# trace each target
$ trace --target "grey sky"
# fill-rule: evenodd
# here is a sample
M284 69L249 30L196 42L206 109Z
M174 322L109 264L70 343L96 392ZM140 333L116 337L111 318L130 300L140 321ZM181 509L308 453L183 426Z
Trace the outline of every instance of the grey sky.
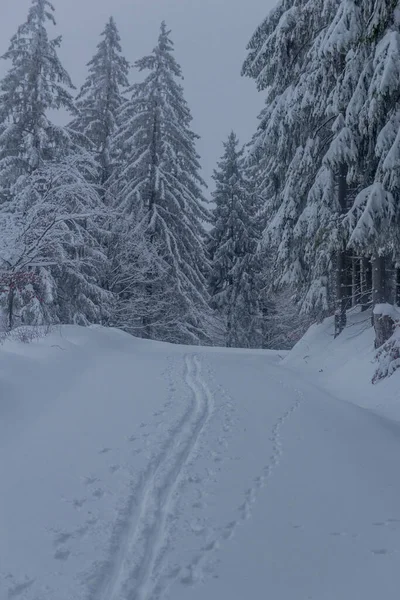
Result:
M257 123L257 116L263 106L263 95L257 92L253 81L240 76L241 65L246 55L245 47L254 30L277 0L52 0L56 10L57 32L64 36L60 55L76 86L81 86L86 74L86 64L92 56L105 23L111 14L115 17L121 34L124 53L127 59L132 62L151 51L157 38L161 21L165 19L172 32L177 58L183 69L185 77L184 87L194 118L194 128L201 136L198 146L206 180L210 182L210 176L222 149L222 143L231 129L235 129L241 140L246 142L254 131ZM25 20L30 0L0 0L0 55L6 50L10 39L19 24ZM0 76L4 73L5 65L0 64Z

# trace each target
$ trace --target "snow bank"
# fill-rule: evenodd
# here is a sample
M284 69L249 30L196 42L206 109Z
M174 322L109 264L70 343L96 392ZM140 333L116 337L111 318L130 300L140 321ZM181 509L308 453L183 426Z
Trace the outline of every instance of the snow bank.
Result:
M334 317L326 318L323 323L313 325L283 361L281 365L296 371L320 387L341 399L374 411L389 418L400 421L400 373L396 373L373 386L372 382L377 368L376 355L374 348L374 332L371 322L371 311L361 313L358 308L348 313L348 325L345 330L338 338L334 339Z
M374 315L387 316L391 318L395 321L400 321L400 311L399 307L386 303L382 303L384 304L379 304L375 305L373 312Z
M51 334L34 339L29 343L23 343L17 336L5 340L0 346L0 448L15 437L50 410L54 410L65 394L88 369L97 362L100 353L108 348L126 347L133 346L137 341L129 335L114 329L107 330L98 327L86 328L75 326L53 327Z

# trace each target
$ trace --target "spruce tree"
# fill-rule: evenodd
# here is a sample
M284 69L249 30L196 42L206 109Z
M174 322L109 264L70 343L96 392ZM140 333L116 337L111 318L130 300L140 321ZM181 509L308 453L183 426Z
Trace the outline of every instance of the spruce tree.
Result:
M260 126L253 140L252 156L258 164L258 190L265 199L267 223L265 238L276 257L275 265L279 283L292 284L299 295L302 309L319 317L329 314L336 305L337 334L344 328L347 308L359 302L366 308L370 296L368 288L372 287L372 302L377 304L398 299L399 272L397 268L399 241L398 230L399 212L396 200L398 193L399 106L397 88L400 61L397 7L393 0L299 0L285 0L280 2L258 29L250 42L244 73L256 79L259 89L267 89L267 104L261 116ZM385 332L377 332L377 344L381 344L391 327L384 325Z
M4 58L12 63L0 86L0 236L3 240L0 251L1 302L7 305L10 327L16 324L13 307L18 305L19 321L34 323L49 319L53 321L86 323L100 320L103 311L106 307L105 297L99 285L98 271L105 258L98 241L101 235L103 217L100 197L87 180L94 177L97 167L92 156L82 148L79 136L67 128L55 125L49 117L49 111L62 108L74 113L71 80L59 61L57 52L61 39L49 40L47 26L55 23L52 5L46 0L33 0L27 20L17 31Z
M217 309L222 316L226 327L226 346L231 347L260 347L262 330L261 277L257 257L257 246L259 235L255 221L254 206L248 183L245 177L243 150L239 149L239 141L233 131L224 145L224 154L214 174L216 188L213 194L213 199L216 206L213 212L213 228L210 233L208 245L211 259L210 291L212 306Z
M361 150L359 163L355 175L357 195L346 220L350 236L349 245L355 252L369 258L372 264L372 302L375 308L376 346L381 346L391 335L394 323L386 314L380 315L382 303L396 303L398 299L400 240L399 233L400 211L397 199L400 191L399 160L400 138L399 134L400 108L398 93L398 80L400 72L400 42L398 9L391 0L357 2L357 37L350 52L363 63L363 68L359 75L355 92L349 107L347 118L349 125L356 132Z
M323 46L327 30L333 19L340 0L285 0L281 0L255 32L248 46L249 51L242 73L255 79L258 89L267 91L266 106L260 116L260 125L252 142L251 155L258 164L257 188L265 203L266 228L264 235L271 255L275 257L274 273L278 285L296 287L301 309L321 317L332 309L332 293L327 272L331 269L333 244L325 236L323 240L332 246L315 260L309 256L315 249L315 235L307 229L308 221L300 227L299 221L308 204L308 196L331 138L332 115L327 114L337 76L335 61L323 57ZM335 207L329 197L328 215L334 215Z
M54 9L48 0L32 0L32 4L26 21L12 38L9 48L2 58L11 62L11 67L0 84L0 193L3 201L7 201L12 193L11 188L21 174L23 176L31 173L45 162L63 156L71 143L67 130L54 124L47 115L50 110L64 109L73 113L75 109L71 91L73 87L71 79L58 58L57 50L61 42L60 36L50 41L47 30L47 24L55 24Z
M169 305L170 309L165 316L154 305L154 316L143 315L144 334L150 337L188 343L210 342L212 334L210 323L213 319L208 304L206 284L207 261L205 256L203 222L209 219L202 190L204 185L199 173L200 166L195 144L197 137L190 128L192 117L179 81L182 77L181 69L173 56L173 46L166 24L162 23L158 43L151 54L137 61L135 65L138 70L148 72L143 81L132 86L130 99L120 110L118 119L120 126L114 138L114 147L120 158L120 167L113 178L112 192L117 196L117 208L129 225L128 235L141 240L152 257L155 249L158 259L158 272L166 274L155 281L152 272L148 273L148 282L143 291L147 299L143 304L150 306L160 298ZM134 241L125 243L131 248L138 244Z
M117 114L125 100L122 92L129 87L128 76L129 64L123 56L119 33L114 19L111 17L102 33L102 39L98 45L96 54L88 64L89 72L87 78L80 91L76 101L76 105L79 115L70 126L83 134L91 141L98 161L101 166L98 183L103 187L109 179L112 173L111 140L116 128Z

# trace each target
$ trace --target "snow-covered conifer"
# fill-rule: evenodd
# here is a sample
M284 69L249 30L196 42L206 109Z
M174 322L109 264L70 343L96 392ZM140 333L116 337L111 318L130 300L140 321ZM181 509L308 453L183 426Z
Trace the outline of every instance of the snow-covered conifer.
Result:
M373 260L373 301L378 304L386 301L399 277L396 269L394 286L385 274L385 262L390 266L398 260L399 237L398 232L399 214L396 198L400 189L398 176L399 114L397 86L400 70L399 16L396 2L389 0L320 0L302 1L286 0L279 3L255 33L250 43L244 73L254 78L260 90L267 89L267 104L262 114L258 131L254 138L252 152L259 165L258 189L265 199L267 222L265 243L276 251L276 268L279 282L292 284L300 294L303 310L322 316L331 310L335 297L338 317L338 333L343 328L348 300L357 301L357 288L362 302L367 300L368 261Z
M182 77L181 69L173 56L173 46L165 23L163 23L157 44L152 53L136 62L137 70L149 72L142 82L134 85L131 90L131 98L121 109L118 116L119 128L114 138L114 147L120 154L120 167L113 177L111 190L117 199L117 208L129 225L129 235L142 237L146 244L156 248L160 263L159 273L167 271L168 276L146 286L144 292L150 305L162 296L174 308L172 318L169 311L165 319L159 318L154 322L144 313L143 318L146 335L172 341L189 343L210 342L212 334L210 324L213 319L208 303L206 283L207 262L205 254L203 222L210 218L204 206L203 182L199 173L200 166L195 144L197 137L190 128L192 118L179 81ZM132 248L137 245L135 241L127 245ZM155 285L163 286L160 290ZM153 255L151 247L148 252Z
M47 162L32 173L19 179L15 186L12 200L2 206L0 212L0 277L3 281L3 306L7 305L10 327L18 322L27 324L40 324L44 322L81 323L100 322L108 317L112 299L111 295L100 287L100 281L107 262L105 254L99 242L99 235L106 220L100 196L92 185L88 184L87 179L93 176L98 167L90 155L80 154L66 158L61 161Z
M91 141L101 168L99 175L99 184L103 187L111 175L112 167L112 158L110 154L111 139L116 129L116 120L117 114L125 100L123 92L129 85L128 78L129 64L123 56L119 33L114 19L111 16L102 34L102 39L98 45L96 54L88 64L89 72L86 80L81 89L76 101L76 107L80 113L70 126L83 134Z
M1 242L0 261L0 279L7 282L5 293L10 303L18 289L19 318L26 322L39 322L51 315L52 320L67 322L75 321L82 322L98 321L103 310L102 302L106 297L99 284L99 270L104 258L98 242L102 234L102 209L100 196L86 181L87 176L94 177L97 167L92 157L82 148L78 134L65 127L54 125L49 116L49 111L63 108L73 114L75 110L71 94L72 82L56 55L61 39L49 40L47 25L54 24L54 9L48 0L33 0L26 22L18 29L4 58L12 63L8 72L0 84L0 233Z
M18 28L17 32L12 38L9 48L2 58L12 63L11 67L0 84L0 192L3 202L8 199L13 185L20 175L31 173L45 161L61 156L70 142L69 135L63 127L56 126L49 118L48 111L52 109L65 109L70 112L74 112L73 98L70 91L73 87L69 76L60 62L57 53L62 38L48 39L47 23L54 24L54 8L48 0L33 0L26 22Z
M330 59L324 60L322 50L327 30L333 19L340 0L325 2L321 0L301 1L281 1L256 31L249 44L249 53L243 68L243 74L255 78L258 89L267 91L266 107L260 116L260 124L252 143L251 154L259 164L258 192L264 198L266 223L264 242L275 258L275 275L278 284L296 287L302 308L315 314L324 314L331 308L325 267L331 264L331 256L312 260L310 255L317 248L313 233L307 241L307 231L299 227L299 221L308 204L308 196L331 138L332 115L327 113L337 76L336 64ZM319 214L318 210L313 213L314 217Z
M226 346L231 347L262 347L262 307L261 276L258 262L257 247L260 232L256 226L254 205L244 170L243 150L239 149L239 141L233 131L224 145L224 154L214 174L216 188L212 195L216 206L213 212L213 228L210 233L208 245L211 259L210 291L212 304L222 316L226 327Z

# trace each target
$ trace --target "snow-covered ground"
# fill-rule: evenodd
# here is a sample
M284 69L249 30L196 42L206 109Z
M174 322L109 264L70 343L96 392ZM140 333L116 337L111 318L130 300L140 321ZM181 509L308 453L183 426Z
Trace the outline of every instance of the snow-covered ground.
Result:
M348 326L338 338L334 340L334 318L327 318L321 325L313 325L302 339L282 362L282 366L295 371L304 378L340 398L377 413L393 420L400 421L400 371L392 376L374 385L371 382L377 367L374 346L374 331L371 325L371 311L361 312L357 307L348 313Z
M29 345L9 341L0 348L0 600L239 600L248 599L295 600L398 600L400 585L400 481L399 477L400 425L346 401L346 388L363 396L354 382L372 358L362 322L356 325L353 343L348 332L333 344L327 322L312 331L282 363L278 353L180 347L137 340L113 329L65 327ZM369 392L368 406L384 382ZM350 361L350 350L357 348L359 356ZM389 384L393 389L398 381L396 373ZM386 415L396 411L385 406Z

